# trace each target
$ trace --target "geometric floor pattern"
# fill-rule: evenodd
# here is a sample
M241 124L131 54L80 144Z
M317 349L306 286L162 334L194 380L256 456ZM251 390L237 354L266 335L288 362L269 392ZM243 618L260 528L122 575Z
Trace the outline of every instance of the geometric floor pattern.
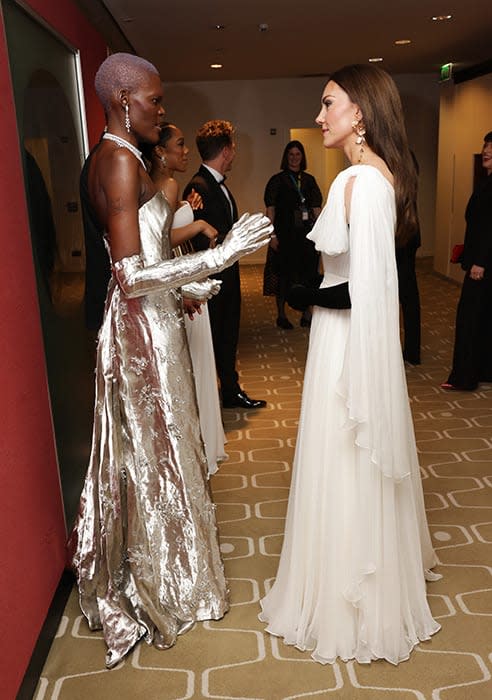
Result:
M273 299L261 297L262 271L258 266L242 267L243 298L239 365L242 383L252 397L268 399L268 407L256 412L224 410L228 458L211 481L217 508L222 551L231 592L232 608L222 621L197 625L169 650L159 651L142 643L111 672L104 668L105 647L100 634L89 632L73 591L36 691L35 700L168 700L208 698L235 700L273 700L333 698L337 700L485 700L492 697L492 385L482 385L473 393L445 393L438 385L448 376L459 287L433 274L429 260L419 261L419 280L423 314L422 366L406 368L430 528L444 578L428 585L429 600L435 618L442 624L442 630L415 650L409 660L395 667L382 660L367 666L353 662L322 666L304 654L265 634L257 618L259 601L274 577L278 563L297 426L308 332L297 325L293 331L276 329ZM298 324L298 313L291 312L291 320Z

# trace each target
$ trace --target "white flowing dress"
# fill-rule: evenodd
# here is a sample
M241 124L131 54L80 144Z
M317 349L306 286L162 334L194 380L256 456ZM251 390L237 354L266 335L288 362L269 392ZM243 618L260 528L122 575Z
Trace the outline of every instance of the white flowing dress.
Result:
M200 423L206 454L209 474L213 474L217 471L219 463L227 459L224 447L226 440L223 427L217 386L215 362L209 316L207 304L203 304L201 308L202 314L195 314L192 320L185 314L185 324L195 380ZM189 202L185 202L176 210L171 228L179 228L193 222L194 218L192 209Z
M261 620L268 622L267 630L302 650L311 650L314 660L324 663L353 659L365 663L381 658L395 664L408 658L413 646L440 630L427 604L425 579L441 578L428 570L436 564L428 530L399 336L398 289L394 247L395 201L393 186L373 166L357 165L340 173L331 187L327 204L309 236L322 254L325 273L322 288L348 281L352 308L345 310L314 307L296 450L283 546L276 581L262 602ZM346 222L344 195L346 182L354 176L349 226Z

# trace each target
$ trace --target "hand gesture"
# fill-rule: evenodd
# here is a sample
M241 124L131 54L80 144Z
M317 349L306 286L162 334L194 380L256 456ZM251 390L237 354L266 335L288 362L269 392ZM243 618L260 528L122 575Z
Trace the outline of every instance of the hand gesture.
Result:
M469 276L470 274L470 278L476 281L480 281L483 280L484 274L485 272L485 268L474 264L470 269Z
M222 246L224 253L232 258L237 259L243 255L251 253L260 248L268 242L273 231L273 226L268 218L260 213L251 215L246 212L233 226L231 230L227 235Z
M192 188L190 192L187 197L187 200L190 204L193 210L203 209L203 201L201 195Z
M192 321L195 313L201 314L201 308L202 302L192 299L183 296L183 310Z
M218 233L216 229L207 222L203 220L196 220L200 225L200 233L204 234L209 240L209 248L213 248L216 246Z
M190 300L194 300L203 303L220 292L222 281L215 279L207 278L202 280L188 283L182 286L182 290L183 296Z

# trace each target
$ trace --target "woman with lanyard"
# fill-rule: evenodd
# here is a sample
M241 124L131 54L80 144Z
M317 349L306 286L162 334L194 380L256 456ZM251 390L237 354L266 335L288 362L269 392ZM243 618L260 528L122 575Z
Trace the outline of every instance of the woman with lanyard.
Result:
M281 163L281 171L270 178L266 186L264 198L267 214L276 229L268 250L264 274L264 296L276 296L277 310L277 326L285 330L294 328L285 313L285 302L289 289L293 284L316 285L318 274L318 257L313 244L306 238L321 210L322 195L314 177L305 172L307 165L303 144L296 140L289 142L285 147ZM310 310L305 310L301 318L301 326L308 327L310 323Z

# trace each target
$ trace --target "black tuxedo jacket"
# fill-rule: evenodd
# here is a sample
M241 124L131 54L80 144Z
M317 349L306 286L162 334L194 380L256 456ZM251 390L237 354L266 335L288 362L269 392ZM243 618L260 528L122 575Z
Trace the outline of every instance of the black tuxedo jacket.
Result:
M196 219L203 219L218 230L218 243L222 242L238 217L236 203L228 190L232 205L232 213L230 204L220 185L208 169L202 165L183 191L183 200L193 189L201 195L203 202L203 209L199 209L194 212ZM209 240L204 234L198 234L193 240L194 250L208 249Z

